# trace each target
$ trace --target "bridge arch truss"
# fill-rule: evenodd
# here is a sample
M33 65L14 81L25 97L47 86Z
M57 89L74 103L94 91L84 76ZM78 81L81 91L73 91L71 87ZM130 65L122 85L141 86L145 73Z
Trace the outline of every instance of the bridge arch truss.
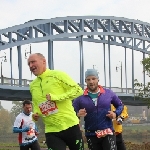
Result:
M110 56L110 45L122 46L125 50L125 73L126 71L126 48L130 48L132 51L132 88L134 93L134 57L133 50L139 51L143 54L143 58L145 58L145 54L150 54L150 24L142 21L124 18L119 17L107 16L70 16L68 17L60 17L49 19L40 19L32 20L20 25L15 26L0 30L0 50L10 49L10 63L12 63L12 47L17 47L18 55L19 82L19 86L22 86L22 71L21 46L27 44L31 43L48 42L48 63L50 69L54 69L53 48L53 41L78 41L80 46L80 81L81 85L84 85L84 67L83 44L84 41L88 42L103 43L104 53L105 58L105 44L109 45L108 46L109 64L109 86L111 89L111 70L110 63L111 65ZM105 60L104 59L104 70L106 75ZM145 73L143 76L144 83L145 85ZM12 67L11 69L11 79L12 77ZM105 77L105 87L106 85L106 76ZM126 80L126 89L127 87L127 78Z

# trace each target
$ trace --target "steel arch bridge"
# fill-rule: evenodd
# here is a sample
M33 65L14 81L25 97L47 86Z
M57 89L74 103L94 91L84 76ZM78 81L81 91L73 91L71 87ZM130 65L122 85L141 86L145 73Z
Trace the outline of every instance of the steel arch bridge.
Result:
M107 16L71 16L67 17L60 17L49 19L40 19L32 20L20 25L15 26L0 30L0 50L10 49L11 78L10 83L11 87L2 85L0 87L1 90L7 89L11 91L9 96L3 96L3 99L14 99L14 97L20 99L20 94L24 95L22 99L28 98L29 99L31 98L28 87L23 87L27 85L24 85L22 79L22 61L21 46L27 44L31 43L48 42L48 63L50 69L54 69L53 48L53 42L58 41L78 41L80 46L80 84L84 86L84 63L83 46L83 42L88 42L103 43L104 57L105 59L105 44L109 45L108 46L109 80L109 88L112 88L111 83L111 76L110 45L120 46L124 47L125 55L125 75L126 77L127 64L126 57L127 59L126 48L130 48L132 51L132 84L131 93L128 93L127 82L127 76L126 79L126 87L124 90L122 87L121 91L123 95L125 94L129 96L132 92L133 96L135 94L134 85L134 50L139 51L143 54L143 58L145 58L145 54L150 54L150 24L142 21L124 18L119 17ZM12 66L12 59L13 53L12 47L17 47L18 55L19 82L18 84L19 88L14 86L12 71L13 73ZM104 59L105 86L106 86L106 60ZM142 78L145 85L145 73Z

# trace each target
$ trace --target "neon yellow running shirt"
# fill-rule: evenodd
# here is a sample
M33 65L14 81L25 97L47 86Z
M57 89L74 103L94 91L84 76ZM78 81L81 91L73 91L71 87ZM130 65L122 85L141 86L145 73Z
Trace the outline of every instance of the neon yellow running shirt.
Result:
M45 133L52 132L58 132L69 128L75 125L79 124L79 120L76 114L72 105L72 100L83 94L83 92L80 86L65 73L61 71L47 69L46 71L31 82L30 87L30 91L32 96L33 110L34 113L38 113L42 118L45 125ZM50 114L43 114L45 113L45 109L46 95L46 94L50 93L52 103L48 106L48 110L50 105L51 106L53 107L50 107ZM38 107L41 106L42 110ZM42 102L43 103L45 104L43 106Z

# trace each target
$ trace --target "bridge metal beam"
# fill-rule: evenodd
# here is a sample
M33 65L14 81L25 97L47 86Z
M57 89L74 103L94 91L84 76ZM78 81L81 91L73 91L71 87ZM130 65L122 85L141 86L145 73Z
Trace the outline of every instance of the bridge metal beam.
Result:
M110 36L112 42L113 41L117 42L119 41L115 41L116 37L121 40L120 46L123 46L124 42L123 37L139 40L141 41L135 46L139 47L141 42L143 41L148 42L150 42L150 24L137 20L128 19L124 18L107 16L106 17L102 16L78 16L76 17L68 17L56 18L44 20L40 20L30 21L24 24L0 30L0 35L1 37L0 42L2 43L0 47L0 50L26 44L37 42L42 42L50 40L54 41L60 38L64 38L64 40L70 40L70 38L74 37L78 37L83 34L83 40L85 37L89 38L88 42L96 36L100 36L98 35ZM8 32L12 34L12 43L8 42L7 38L9 38ZM49 28L51 28L54 33L53 35L49 33ZM144 49L145 53L149 53L148 49ZM83 30L80 29L80 25L82 22ZM14 37L19 36L21 40L19 40ZM40 37L38 33L43 33ZM5 40L2 36L6 36ZM128 42L126 46L128 48ZM129 47L129 48L133 49L130 46ZM32 34L35 33L35 36Z
M18 47L17 45L18 57L18 63L19 77L19 84L21 87L22 83L22 60L21 49L21 45L19 45ZM20 41L21 40L21 36L19 35L17 35L17 40ZM19 33L19 30L18 31Z
M49 19L41 20L43 19L29 21L21 25L18 25L4 29L0 30L0 50L4 50L10 47L10 60L11 66L12 64L12 47L17 47L18 53L18 58L19 80L19 86L22 86L22 71L21 50L21 46L29 43L48 42L48 63L50 69L54 69L53 50L53 41L79 41L80 49L80 82L83 86L84 82L84 67L83 46L84 41L88 42L103 43L104 53L104 58L105 56L105 44L108 44L109 73L109 85L111 89L111 78L110 45L121 46L125 48L125 62L126 60L126 48L132 49L132 90L134 93L133 83L134 85L134 50L139 51L143 53L143 58L145 58L145 54L150 54L150 24L142 21L124 18L119 17L105 16L74 16L72 17L60 17ZM106 72L104 73L105 79L105 87L106 85ZM126 78L126 94L127 92L127 76ZM11 67L11 79L12 77L12 66ZM125 73L126 71L126 61L125 63ZM145 78L143 75L143 79L145 83ZM13 79L10 84L13 85ZM104 59L104 64L105 66L105 58ZM104 66L104 70L106 69Z
M108 55L109 69L109 86L111 89L111 60L110 57L111 59L110 54L110 36L108 36Z
M0 100L15 101L23 101L25 99L32 100L31 95L29 89L29 87L24 87L23 89L19 87L13 87L13 90L10 86L0 85ZM126 94L120 93L116 93L118 96L122 101L125 105L138 106L147 106L147 103L144 101L138 98L135 98L133 94Z
M80 50L79 48L80 54L80 81L81 85L84 85L84 81L85 83L84 78L84 61L83 48L83 38L81 35L80 39L81 39L79 42L79 46ZM82 86L82 89L84 89L84 86Z
M48 41L48 62L49 68L53 70L54 69L54 65L53 54L53 41L49 40Z
M106 54L105 43L103 43L103 51L104 57L103 55L104 61L104 79L105 85L104 85L106 88Z

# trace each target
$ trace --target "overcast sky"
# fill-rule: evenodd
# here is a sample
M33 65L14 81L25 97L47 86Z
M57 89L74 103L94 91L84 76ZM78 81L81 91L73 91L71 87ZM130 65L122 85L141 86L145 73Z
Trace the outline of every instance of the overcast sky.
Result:
M57 17L76 16L86 16L90 15L95 16L110 16L123 17L131 19L139 20L150 23L149 8L150 0L102 0L104 1L96 0L47 0L0 0L1 5L0 6L1 13L0 14L0 29L2 29L16 25L22 24L30 20L39 19L48 19ZM79 65L79 42L54 42L54 65L55 69L65 70L76 82L80 82ZM102 44L88 43L84 41L83 48L84 46L85 66L85 70L94 66L99 71L100 79L100 84L104 85L104 77L102 69L103 67L103 53ZM117 65L120 66L119 61L122 61L124 66L124 52L122 47L111 46L111 62L112 80L112 86L116 87L120 87L120 70L116 73L115 69ZM142 59L142 53L135 51L135 78L142 82L142 67L140 63ZM25 49L29 51L29 45L22 46L23 62L23 78L32 79L28 67L24 55ZM32 52L38 52L43 53L47 58L47 43L39 43L37 44L32 44ZM17 53L16 48L13 48L13 77L18 79L17 62ZM131 50L127 49L128 59L127 57L128 64L128 87L131 87ZM9 61L3 64L3 75L10 78L10 70ZM11 106L12 108L11 102L3 102L2 100L2 105L10 110ZM124 73L123 75L123 86L125 86ZM8 50L6 50L7 56L9 58ZM3 55L3 50L0 54ZM107 85L109 82L107 79ZM108 78L108 72L107 75Z

